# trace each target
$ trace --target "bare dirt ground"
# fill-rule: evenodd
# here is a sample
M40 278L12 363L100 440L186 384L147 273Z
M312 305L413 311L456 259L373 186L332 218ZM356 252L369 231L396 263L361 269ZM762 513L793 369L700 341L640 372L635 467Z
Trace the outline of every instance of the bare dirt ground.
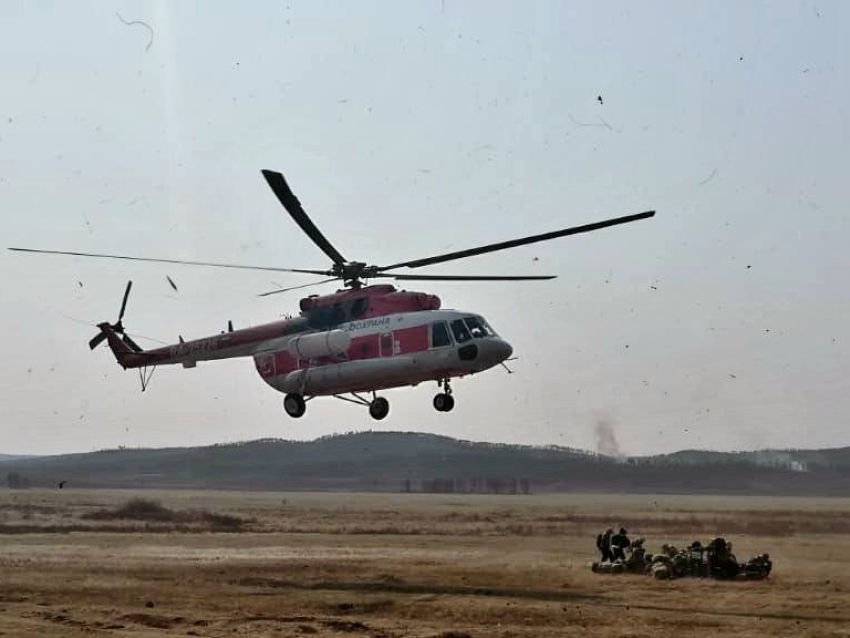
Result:
M249 493L231 492L58 490L0 490L0 636L361 636L365 637L616 636L850 636L850 499L791 499L584 495L503 496ZM680 545L722 534L733 541L739 560L766 550L774 560L774 573L764 582L729 582L684 579L667 583L640 576L595 575L589 571L597 531L625 523L632 537L646 536L649 552L665 541ZM114 517L116 511L138 497L154 500L175 514L133 520Z

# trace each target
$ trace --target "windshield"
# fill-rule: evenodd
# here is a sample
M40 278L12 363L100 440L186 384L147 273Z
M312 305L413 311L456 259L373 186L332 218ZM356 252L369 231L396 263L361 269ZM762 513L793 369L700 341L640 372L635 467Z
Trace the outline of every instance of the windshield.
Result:
M476 316L472 316L464 319L466 325L472 337L477 339L489 336L495 336L495 334L483 318Z

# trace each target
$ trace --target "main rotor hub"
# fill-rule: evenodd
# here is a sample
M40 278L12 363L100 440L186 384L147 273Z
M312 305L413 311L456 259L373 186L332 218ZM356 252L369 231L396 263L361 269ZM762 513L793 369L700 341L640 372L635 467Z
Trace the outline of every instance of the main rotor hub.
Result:
M377 273L377 267L373 265L368 265L364 262L353 261L340 264L335 264L331 270L331 274L342 279L344 286L357 289L363 286L363 279L368 279Z

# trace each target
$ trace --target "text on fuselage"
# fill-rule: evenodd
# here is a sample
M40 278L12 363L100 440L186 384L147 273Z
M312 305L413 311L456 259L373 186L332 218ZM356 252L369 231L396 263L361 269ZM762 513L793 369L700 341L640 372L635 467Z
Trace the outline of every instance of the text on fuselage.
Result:
M180 357L193 354L201 353L205 353L219 349L219 339L214 337L175 345L170 348L170 355L173 357Z
M351 322L348 324L347 331L353 331L371 328L386 326L390 324L390 317L380 317L382 318L377 318Z

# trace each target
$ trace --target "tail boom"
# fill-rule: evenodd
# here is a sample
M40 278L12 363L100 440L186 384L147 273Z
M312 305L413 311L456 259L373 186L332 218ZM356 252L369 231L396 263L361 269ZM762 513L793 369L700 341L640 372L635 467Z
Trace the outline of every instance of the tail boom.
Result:
M142 350L137 351L132 349L118 334L110 323L106 322L97 325L98 327L105 336L108 346L116 358L117 362L125 369L130 368L137 368L148 364L150 357Z

